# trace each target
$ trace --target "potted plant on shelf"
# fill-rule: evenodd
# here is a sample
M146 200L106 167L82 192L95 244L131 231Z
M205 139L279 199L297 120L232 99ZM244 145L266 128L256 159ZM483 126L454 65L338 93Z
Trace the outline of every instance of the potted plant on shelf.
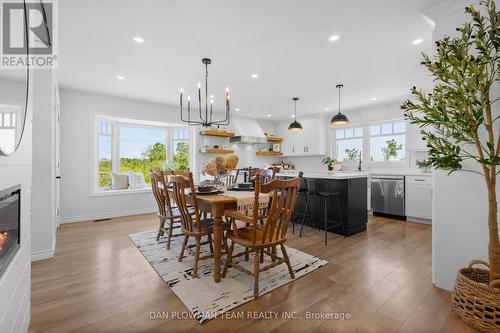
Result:
M329 171L330 171L334 170L335 166L339 164L338 163L335 159L333 159L327 155L322 161L322 164L327 166Z
M430 95L414 87L411 91L415 101L408 100L401 107L405 112L405 116L421 128L421 133L429 148L428 157L425 161L420 162L420 166L446 170L450 173L457 171L467 171L482 175L488 194L489 212L488 216L489 242L488 248L489 262L474 260L466 267L458 272L453 295L453 308L463 320L471 326L483 332L498 332L500 328L500 250L498 227L498 209L496 184L500 162L500 134L498 130L500 118L494 111L493 105L500 99L493 96L493 90L498 88L500 80L500 60L498 51L500 47L500 13L496 11L494 0L481 1L481 11L471 6L464 9L472 18L458 29L458 37L445 37L436 43L436 55L432 58L424 54L422 63L434 78L435 85ZM483 263L488 269L472 268L477 263Z

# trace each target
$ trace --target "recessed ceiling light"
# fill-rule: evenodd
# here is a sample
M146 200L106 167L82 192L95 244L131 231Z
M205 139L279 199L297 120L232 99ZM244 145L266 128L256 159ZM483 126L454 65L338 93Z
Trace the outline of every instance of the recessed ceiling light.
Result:
M295 115L292 114L291 117L294 118L295 118Z
M209 95L209 98L215 98L215 96L213 95Z
M238 112L241 110L238 108L236 108L235 111Z
M375 101L378 99L375 97L373 97L372 96L371 101Z
M125 78L125 77L121 75L117 75L116 78L116 79L120 80L124 80Z
M418 39L414 39L416 40L412 41L412 44L415 45L421 44L424 40L420 38Z
M330 109L327 107L324 108L325 111L329 111Z
M141 37L137 36L133 38L133 41L139 44L143 44L144 43L144 39Z
M329 41L332 42L337 41L340 37L337 35L333 35L329 37Z
M273 116L270 114L265 115L268 117L269 117Z
M255 79L259 77L259 75L255 73L250 76Z

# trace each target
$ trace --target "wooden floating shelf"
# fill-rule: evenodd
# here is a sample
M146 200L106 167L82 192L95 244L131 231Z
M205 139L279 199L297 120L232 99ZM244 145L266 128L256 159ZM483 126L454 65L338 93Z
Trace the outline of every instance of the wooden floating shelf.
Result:
M270 142L282 142L283 140L284 139L280 137L270 136L266 136L267 141Z
M281 152L275 152L264 151L260 152L256 152L256 155L271 156L281 156L284 154Z
M208 136L225 137L231 137L235 135L235 133L231 132L224 131L210 130L206 130L204 131L200 131L200 135Z
M215 149L201 149L200 152L202 154L233 154L234 150Z

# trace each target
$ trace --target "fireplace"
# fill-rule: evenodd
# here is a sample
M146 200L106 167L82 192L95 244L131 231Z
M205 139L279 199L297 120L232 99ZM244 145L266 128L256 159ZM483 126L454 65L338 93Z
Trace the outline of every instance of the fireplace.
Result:
M6 270L20 247L20 214L21 186L18 185L13 187L0 191L0 279Z

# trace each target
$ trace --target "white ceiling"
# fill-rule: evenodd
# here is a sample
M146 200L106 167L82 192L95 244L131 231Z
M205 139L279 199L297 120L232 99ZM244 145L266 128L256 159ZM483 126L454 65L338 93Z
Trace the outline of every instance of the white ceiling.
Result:
M272 114L271 119L289 118L293 110L292 97L300 97L298 112L300 116L322 112L328 106L334 113L338 102L335 84L343 82L342 101L343 109L374 103L371 98L376 97L378 102L394 99L407 94L412 85L426 85L429 79L420 64L420 52L430 50L432 32L421 16L421 10L435 0L245 0L147 0L65 0L59 2L60 22L59 75L61 86L176 105L178 101L179 88L183 87L187 94L195 95L196 83L203 80L203 66L200 58L209 57L214 60L209 69L209 93L216 95L217 106L223 107L222 95L226 86L231 87L232 107L242 109L238 114L256 118L266 118L266 114ZM142 36L146 42L140 45L132 41L133 36ZM333 43L328 40L329 35L340 35L340 40ZM424 39L424 43L414 46L411 42L418 38ZM259 73L259 79L251 79L251 73ZM116 75L124 75L125 81L116 80Z

